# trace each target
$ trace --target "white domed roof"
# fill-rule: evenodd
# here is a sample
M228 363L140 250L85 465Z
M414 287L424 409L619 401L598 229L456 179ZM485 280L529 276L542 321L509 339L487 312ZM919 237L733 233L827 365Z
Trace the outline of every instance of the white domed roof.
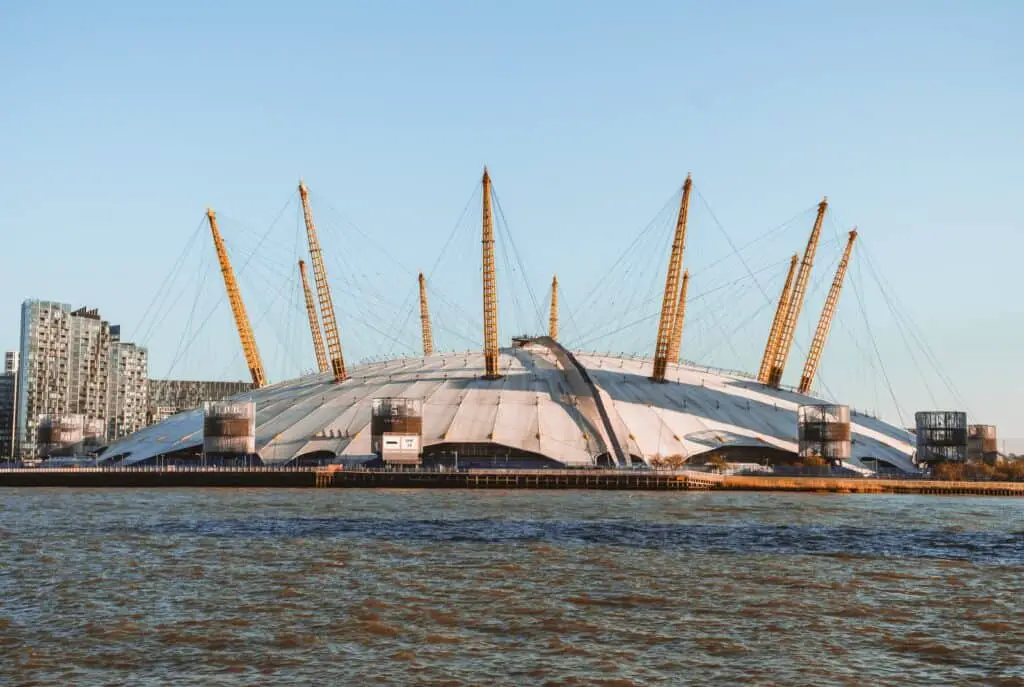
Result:
M265 464L282 464L307 454L325 451L341 456L370 456L370 409L374 397L402 397L423 399L423 446L451 443L493 443L544 456L570 466L592 465L597 455L608 451L608 439L586 406L594 403L560 364L552 351L538 344L500 351L501 379L485 380L482 352L450 353L369 364L352 368L350 379L339 385L326 373L274 384L232 398L256 402L256 449ZM598 389L618 438L630 454L648 459L673 455L694 456L718 448L740 446L797 450L797 406L821 401L789 391L767 387L744 375L688 365L669 365L666 384L650 382L651 360L581 353L575 355ZM202 445L202 409L182 413L111 444L103 459L122 458L129 464ZM854 465L865 456L877 457L905 470L912 470L913 437L907 432L870 417L856 414L852 419Z

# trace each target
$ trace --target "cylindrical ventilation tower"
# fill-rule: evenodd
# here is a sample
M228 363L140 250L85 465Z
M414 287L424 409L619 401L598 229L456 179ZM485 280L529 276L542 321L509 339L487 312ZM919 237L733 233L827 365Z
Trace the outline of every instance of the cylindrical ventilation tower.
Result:
M915 426L917 450L916 462L931 465L944 462L966 462L968 454L967 416L965 412L953 411L922 411L915 414Z
M421 461L422 445L422 399L392 398L375 398L372 403L371 422L371 450L387 464L417 464Z
M73 455L75 447L81 445L84 437L85 417L79 414L64 414L60 415L43 415L39 416L36 432L38 454L44 457Z
M996 425L987 425L973 424L968 426L968 460L975 462L995 462L998 458L998 443Z
M229 401L204 402L204 434L203 451L207 456L226 457L252 456L256 453L255 442L255 406L254 402Z
M850 411L849 406L830 404L803 405L798 408L799 455L803 458L817 457L834 464L838 464L849 459L852 454Z

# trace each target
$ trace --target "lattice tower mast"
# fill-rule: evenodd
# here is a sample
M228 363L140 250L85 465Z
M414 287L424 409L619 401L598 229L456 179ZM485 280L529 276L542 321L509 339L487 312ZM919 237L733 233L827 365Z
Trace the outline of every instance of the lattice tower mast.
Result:
M799 258L798 254L794 254L791 259L789 270L779 299L777 308L773 319L758 375L758 381L764 384L768 383L771 370L778 349L779 337L788 309L792 294L792 287Z
M653 364L652 380L656 382L664 382L669 352L670 341L672 337L675 323L675 307L684 252L689 200L692 183L689 173L683 186L682 196L666 279Z
M335 381L342 382L348 378L332 299L321 250L310 206L307 187L300 180L299 189L315 283L331 366Z
M682 278L682 284L679 295L679 298L675 308L675 318L672 336L670 340L668 360L678 364L680 361L681 347L681 340L685 319L686 303L689 280L689 274L688 270L684 270Z
M495 379L500 377L498 366L499 355L498 342L498 321L494 234L491 179L485 166L482 179L482 262L484 335L485 379Z
M558 283L557 274L552 279L550 311L549 320L549 337L557 341L558 335Z
M818 368L823 350L828 337L854 245L858 233L855 229L849 232L848 242L838 267L821 315L804 367L799 388L800 393L805 394L809 392Z
M771 386L780 387L788 357L794 340L797 325L801 311L820 236L822 224L828 205L827 197L819 203L816 219L794 284L792 297L788 306L786 319L780 333L778 346L768 382Z
M308 317L317 365L320 373L327 373L330 369L319 323L319 319L311 289L308 281L305 262L299 259L298 264Z
M219 231L215 211L211 208L206 212L214 244L224 281L228 297L241 343L245 360L255 388L260 388L266 385L266 377L253 332L225 246Z
M424 356L429 356L433 354L433 344L432 331L428 307L426 285L426 281L422 271L418 276L420 303L420 311L423 352Z

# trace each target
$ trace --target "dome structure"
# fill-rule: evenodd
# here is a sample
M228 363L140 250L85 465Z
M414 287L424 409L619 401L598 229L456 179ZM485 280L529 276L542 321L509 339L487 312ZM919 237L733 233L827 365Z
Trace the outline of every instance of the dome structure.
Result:
M485 168L481 181L482 238L483 351L435 354L423 275L418 278L424 355L346 368L332 298L305 185L298 185L320 311L306 280L303 287L319 373L267 386L255 341L212 210L208 215L237 328L255 389L229 399L255 404L255 453L264 464L285 465L373 459L371 416L376 399L415 399L419 408L416 437L401 435L427 464L456 459L459 465L576 467L698 462L710 460L783 464L799 460L798 408L825 402L781 386L800 315L828 203L821 200L799 270L793 255L757 376L678 363L687 305L688 271L683 271L691 176L683 184L665 284L653 358L604 355L570 351L557 342L557 278L552 281L549 336L516 338L511 347L499 349L497 278L491 180ZM134 464L166 459L197 459L203 452L203 410L184 412L111 444L102 453L101 460ZM885 466L907 472L915 472L913 434L855 411L841 429L845 466L858 470ZM800 389L810 390L832 321L856 232L851 232L802 372ZM321 319L326 347L319 340Z
M486 379L482 352L447 353L354 366L349 379L338 384L329 373L310 375L235 396L231 399L256 403L256 452L264 464L280 465L332 458L353 459L370 458L370 415L373 399L384 397L415 398L423 401L423 459L459 453L467 463L582 467L627 462L651 463L672 456L694 462L714 452L729 459L755 462L764 456L797 454L797 407L822 401L792 391L766 386L742 374L689 365L669 365L664 384L651 381L652 360L587 353L573 354L546 338L527 340L499 352L500 378ZM182 413L109 445L102 460L138 464L163 456L198 455L204 442L202 409ZM904 471L914 471L912 434L868 416L856 414L852 419L853 449L849 467L862 468L870 458ZM617 461L616 446L625 459Z

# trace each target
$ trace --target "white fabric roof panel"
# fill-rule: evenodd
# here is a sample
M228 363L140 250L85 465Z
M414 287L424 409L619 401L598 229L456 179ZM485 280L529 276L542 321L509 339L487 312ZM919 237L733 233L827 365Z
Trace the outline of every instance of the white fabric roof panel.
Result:
M524 349L502 349L499 366L505 376L497 380L483 380L483 353L452 353L374 363L353 368L349 381L335 385L329 374L311 375L235 396L257 404L256 446L265 463L283 463L310 452L327 450L348 455L368 455L370 450L369 421L373 398L393 396L423 399L425 447L445 442L493 442L537 453L570 465L592 464L598 443L574 403L566 377L547 348L532 345ZM727 445L772 446L796 452L798 405L822 401L790 391L770 388L738 374L689 365L669 366L665 385L650 382L651 360L582 353L575 355L597 385L621 440L646 459L677 454L691 456ZM130 463L202 444L202 410L184 412L111 444L104 457L129 454L125 460ZM908 471L912 470L913 435L877 419L857 414L852 419L854 465L859 457L876 456Z

